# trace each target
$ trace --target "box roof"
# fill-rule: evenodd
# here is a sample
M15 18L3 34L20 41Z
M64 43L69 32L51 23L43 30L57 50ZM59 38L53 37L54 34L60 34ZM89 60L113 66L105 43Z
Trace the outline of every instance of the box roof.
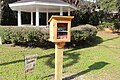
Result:
M59 20L71 20L75 17L73 16L52 16L49 20L50 23L52 19Z

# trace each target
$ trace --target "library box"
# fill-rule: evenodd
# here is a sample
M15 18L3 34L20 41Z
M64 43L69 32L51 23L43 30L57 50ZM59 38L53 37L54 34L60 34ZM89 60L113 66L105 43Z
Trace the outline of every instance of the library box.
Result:
M71 34L70 29L71 31L71 20L75 17L71 16L52 16L49 21L50 23L50 41L55 42L70 42Z

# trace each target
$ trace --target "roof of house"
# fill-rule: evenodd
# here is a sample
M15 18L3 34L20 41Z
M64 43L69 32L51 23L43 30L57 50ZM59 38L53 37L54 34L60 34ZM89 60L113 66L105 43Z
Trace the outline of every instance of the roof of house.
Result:
M67 3L62 0L21 0L14 3L18 3L31 2L35 2L33 1L37 2L41 2L50 3L54 3L65 4L69 4Z
M47 12L45 11L52 12L60 12L60 7L63 7L63 11L65 12L69 10L68 9L69 7L71 11L76 10L78 9L74 6L68 3L63 1L64 0L21 0L16 2L9 4L9 6L10 6L12 10L18 10L28 12L32 12L30 11L35 12L36 11L36 7L38 7L39 11L42 12Z

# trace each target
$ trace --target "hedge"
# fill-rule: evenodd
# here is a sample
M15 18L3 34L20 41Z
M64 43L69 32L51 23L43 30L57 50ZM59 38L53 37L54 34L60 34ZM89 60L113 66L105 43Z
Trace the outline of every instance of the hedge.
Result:
M95 39L97 32L97 28L91 25L85 24L87 25L83 25L75 27L72 28L71 33L72 34L71 37L71 46L75 46L73 47L77 46L81 46L79 45L84 46L89 45L91 40L94 39Z
M114 29L114 22L104 22L99 25L97 27L98 30L104 30L104 28L107 28Z
M49 37L49 28L45 28L33 27L0 27L0 35L2 38L2 43L7 44L12 44L10 43L17 45L27 46L34 47L39 47L46 48L53 47L54 45L53 43L48 41ZM97 30L94 26L89 25L86 25L82 26L80 28L80 26L72 28L71 33L72 33L71 38L71 42L66 45L68 46L78 46L78 43L86 41L89 42L89 39L91 39L96 36Z
M120 22L116 22L115 24L114 22L114 26L115 30L117 30L118 33L120 29Z
M17 45L27 46L38 47L46 47L47 44L48 45L53 46L53 43L52 43L48 41L49 36L48 32L49 33L48 31L50 31L46 28L41 28L27 27L0 27L0 35L2 38L2 43L7 44L7 43L12 44L10 43ZM48 47L50 46L47 46Z

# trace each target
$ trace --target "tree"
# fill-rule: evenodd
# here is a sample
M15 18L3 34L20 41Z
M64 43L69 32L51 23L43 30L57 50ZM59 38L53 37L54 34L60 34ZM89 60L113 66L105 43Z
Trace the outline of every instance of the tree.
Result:
M117 0L118 12L119 18L119 22L120 20L120 0Z
M80 0L62 0L72 5L79 7L80 5Z
M15 17L13 11L9 8L9 3L11 3L17 1L17 0L0 0L0 26L1 24L10 24L11 25L11 24L14 24L15 21L14 19L15 19ZM13 22L11 20L13 20ZM12 18L12 19L11 19Z
M118 9L117 2L117 0L99 0L98 2L97 0L97 4L101 7L100 8L108 12L115 11L119 10Z
M2 12L1 7L1 1L0 4L0 24L1 26L1 21L2 15L1 10Z
M1 26L3 12L3 9L6 4L7 1L3 0L0 0L0 24Z

